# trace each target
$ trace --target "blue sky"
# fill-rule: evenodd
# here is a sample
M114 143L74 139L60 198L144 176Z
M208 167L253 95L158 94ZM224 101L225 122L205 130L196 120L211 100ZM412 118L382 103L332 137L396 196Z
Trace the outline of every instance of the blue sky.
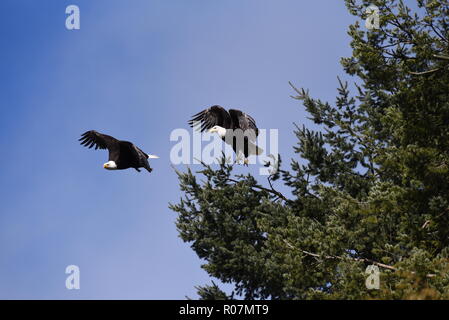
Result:
M168 209L168 203L178 201L181 196L177 179L169 160L170 149L175 143L169 141L171 130L186 127L190 116L208 106L218 104L228 108L240 108L256 118L259 128L279 128L280 152L286 165L293 154L293 122L311 125L299 103L288 96L293 93L287 82L309 88L313 96L334 102L338 75L344 75L338 60L350 54L347 26L355 20L347 12L342 1L256 0L209 1L205 0L75 0L65 1L43 0L1 0L0 5L0 86L0 145L2 152L0 171L0 299L180 299L197 296L194 286L210 283L210 278L200 267L202 262L178 236L175 224L176 214ZM135 143L144 150L162 158L152 161L153 174L132 171L108 172L101 167L107 159L107 152L84 149L77 142L79 135L91 128ZM81 30L69 31L65 28L65 7L71 4L79 5L81 13ZM65 289L65 267L72 264L79 265L81 272L81 290ZM257 176L258 166L237 168L237 172L250 171Z

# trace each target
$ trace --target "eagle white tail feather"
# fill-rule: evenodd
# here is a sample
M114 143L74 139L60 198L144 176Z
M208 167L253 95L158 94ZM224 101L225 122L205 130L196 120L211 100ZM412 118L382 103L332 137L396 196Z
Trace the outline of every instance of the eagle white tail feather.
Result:
M252 155L261 155L264 151L263 149L251 143L250 142L249 149L249 154Z
M148 154L148 159L158 159L159 157L155 155Z

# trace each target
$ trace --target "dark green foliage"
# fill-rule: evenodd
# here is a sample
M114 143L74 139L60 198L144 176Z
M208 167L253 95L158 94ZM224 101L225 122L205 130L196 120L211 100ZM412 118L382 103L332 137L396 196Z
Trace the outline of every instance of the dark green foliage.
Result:
M217 171L207 165L199 174L204 181L200 183L192 172L178 173L184 197L179 204L169 206L179 214L177 224L181 236L206 263L202 266L210 275L235 286L235 293L248 299L388 299L449 298L449 24L449 4L447 0L419 0L415 4L414 12L401 1L393 0L366 1L345 0L350 12L361 19L365 19L365 8L374 3L380 10L380 29L368 31L357 22L349 28L353 56L341 60L344 69L356 82L353 90L339 78L338 96L334 104L312 98L306 90L293 87L295 96L304 106L314 122L322 126L320 133L299 126L295 131L299 143L294 148L298 158L292 160L289 170L282 169L266 183L260 183L252 175L232 176L232 166L222 163ZM365 286L366 266L377 264L381 272L380 290L368 290ZM207 298L225 295L215 286L200 289L200 297ZM290 190L288 197L277 192L271 185L282 183Z
M207 285L203 287L200 286L196 287L198 295L200 296L199 300L232 300L234 295L228 296L221 290L219 288L213 281L211 285Z

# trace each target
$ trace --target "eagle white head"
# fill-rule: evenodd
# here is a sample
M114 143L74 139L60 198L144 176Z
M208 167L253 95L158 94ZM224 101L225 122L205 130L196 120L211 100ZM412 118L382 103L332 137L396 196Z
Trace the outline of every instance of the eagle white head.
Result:
M224 138L226 135L226 129L222 127L215 125L217 126L215 126L210 129L209 130L210 133L217 133L220 137Z
M117 168L117 166L115 162L113 161L110 161L106 162L103 166L105 169L110 170L116 170Z

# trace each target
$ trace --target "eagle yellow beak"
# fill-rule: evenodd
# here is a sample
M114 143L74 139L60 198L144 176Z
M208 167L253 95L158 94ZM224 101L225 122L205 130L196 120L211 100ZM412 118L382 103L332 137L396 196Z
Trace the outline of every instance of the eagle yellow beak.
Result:
M214 128L212 128L208 130L209 133L213 133L216 132Z
M108 166L108 164L104 164L103 167L103 168L107 168Z

